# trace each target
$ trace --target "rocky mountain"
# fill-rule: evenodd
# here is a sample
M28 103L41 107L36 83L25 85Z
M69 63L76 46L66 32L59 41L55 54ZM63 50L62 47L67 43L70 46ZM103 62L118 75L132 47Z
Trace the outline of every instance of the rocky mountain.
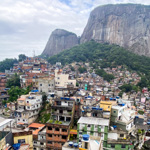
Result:
M71 32L66 31L66 30L61 29L58 29L54 30L50 36L50 37L42 54L43 55L49 56L53 56L53 55L57 54L63 50L71 48L76 45L78 45L78 39L77 35Z
M140 55L150 56L150 6L141 5L135 4L118 4L116 5L106 5L95 8L91 13L87 24L81 37L81 41L79 42L83 43L92 39L93 39L98 42L102 43L107 42L111 44L114 43L130 50L131 51Z

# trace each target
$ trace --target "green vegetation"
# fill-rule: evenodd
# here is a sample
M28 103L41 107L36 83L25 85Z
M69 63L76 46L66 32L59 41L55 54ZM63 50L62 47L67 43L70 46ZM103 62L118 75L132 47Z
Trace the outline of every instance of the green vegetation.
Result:
M125 93L130 92L132 91L132 90L137 92L139 90L137 86L129 84L125 84L120 87L119 87L122 91L123 92L127 92Z
M78 70L81 74L82 73L87 72L87 69L84 67L79 67Z
M5 72L5 70L8 70L13 67L13 64L18 62L17 59L6 59L0 62L0 72Z
M75 68L72 66L70 66L71 71L75 71Z
M50 121L49 119L49 123L53 123L53 122L52 118Z
M18 60L16 59L11 59L13 58L9 59L8 58L0 62L0 72L5 72L5 70L8 70L13 67L14 63L18 63L19 62L17 61L21 61L26 59L26 56L24 54L20 54L18 57L20 58Z
M107 80L109 82L115 78L112 74L108 74L102 69L97 69L95 72L96 74L104 78L104 80Z
M30 86L29 86L25 89L23 89L17 86L12 86L8 91L8 95L10 96L8 102L12 102L16 101L19 97L19 96L27 94L30 92Z
M6 87L9 88L13 86L17 86L20 87L20 79L19 75L16 74L8 80L7 81Z
M50 113L45 113L41 115L40 115L39 119L41 123L44 123L45 124L49 119L51 115Z
M141 115L145 114L144 113L144 111L140 110L137 112Z
M98 69L99 65L102 69L108 67L115 67L119 65L122 65L126 67L130 70L132 70L138 72L142 77L143 78L140 84L138 85L142 88L143 87L149 87L150 85L150 58L149 58L145 56L140 56L129 51L128 51L121 47L117 45L110 45L106 43L104 44L96 43L95 41L91 41L74 47L69 50L66 50L56 55L49 58L48 57L48 62L52 63L50 64L55 64L57 60L58 61L61 62L63 65L72 63L73 62L90 62L90 66L94 67L92 68L94 69Z
M26 59L28 57L24 54L21 54L17 57L19 57L19 61L22 61Z

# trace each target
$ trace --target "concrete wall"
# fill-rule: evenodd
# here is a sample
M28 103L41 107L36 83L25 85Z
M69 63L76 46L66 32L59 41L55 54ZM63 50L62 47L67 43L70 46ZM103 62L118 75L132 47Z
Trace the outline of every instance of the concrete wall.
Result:
M29 144L30 145L30 149L33 149L33 135L25 135L23 136L18 136L14 137L14 144L17 144L18 142L18 140L23 139L25 139L25 144Z

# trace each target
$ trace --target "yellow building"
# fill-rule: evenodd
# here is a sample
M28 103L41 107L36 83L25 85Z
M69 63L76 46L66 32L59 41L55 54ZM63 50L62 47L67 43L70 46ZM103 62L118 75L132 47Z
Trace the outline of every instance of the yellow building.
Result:
M32 131L23 131L25 132L13 133L14 140L14 144L20 143L23 144L28 144L30 148L30 150L33 150L33 138Z
M116 101L101 101L100 104L100 108L103 108L104 111L111 111L112 104L113 105L117 104L116 103Z

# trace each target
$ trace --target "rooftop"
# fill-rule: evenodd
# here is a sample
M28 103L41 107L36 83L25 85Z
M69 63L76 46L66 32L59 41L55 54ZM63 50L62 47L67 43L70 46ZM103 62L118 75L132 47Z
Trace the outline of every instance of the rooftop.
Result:
M33 123L29 125L28 128L32 127L33 128L40 128L46 126L44 124L34 123Z
M69 121L62 121L54 120L51 120L47 121L47 123L59 125L65 125L69 126L71 122Z
M78 123L90 124L99 125L109 126L109 119L98 118L92 117L80 117L80 120L79 118Z
M1 127L12 121L14 119L6 119L2 117L0 117L0 127Z
M29 125L28 128L33 129L33 133L35 135L37 135L39 131L45 127L45 126L46 125L37 123L33 123ZM36 129L34 131L33 127L34 128Z

